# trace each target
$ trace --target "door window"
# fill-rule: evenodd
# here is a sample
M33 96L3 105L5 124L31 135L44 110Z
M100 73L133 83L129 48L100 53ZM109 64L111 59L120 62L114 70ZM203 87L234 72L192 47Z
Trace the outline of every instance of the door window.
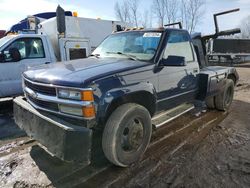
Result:
M163 54L163 59L167 59L169 55L170 56L180 56L185 58L185 61L189 62L190 61L194 61L193 53L190 42L189 37L187 33L182 31L172 31L169 36L168 38L166 47Z
M14 61L15 57L12 56L20 56L20 59L26 59L43 58L45 57L44 48L42 42L43 41L39 38L21 38L23 39L18 39L16 40L7 47L2 53L2 54L4 57L4 62L10 62Z

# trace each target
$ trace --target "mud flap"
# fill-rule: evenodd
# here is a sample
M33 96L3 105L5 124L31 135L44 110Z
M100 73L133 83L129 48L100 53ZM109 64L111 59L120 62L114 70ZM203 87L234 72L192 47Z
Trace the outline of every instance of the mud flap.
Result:
M87 128L73 125L50 114L41 112L35 109L22 97L18 97L13 101L14 115L15 121L17 125L27 133L27 135L35 139L41 144L46 147L49 152L62 160L72 162L78 162L86 164L90 164L91 152L92 134L92 130Z

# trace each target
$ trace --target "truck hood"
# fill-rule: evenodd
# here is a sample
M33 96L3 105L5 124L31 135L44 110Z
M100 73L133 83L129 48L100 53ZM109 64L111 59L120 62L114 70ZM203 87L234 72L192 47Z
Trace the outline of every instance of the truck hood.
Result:
M127 59L107 58L100 58L90 57L90 58L74 60L72 61L53 63L53 64L38 66L29 70L24 72L23 76L28 79L35 82L46 83L56 85L72 87L82 87L86 86L93 81L113 74L145 66L150 65L148 62L136 61Z

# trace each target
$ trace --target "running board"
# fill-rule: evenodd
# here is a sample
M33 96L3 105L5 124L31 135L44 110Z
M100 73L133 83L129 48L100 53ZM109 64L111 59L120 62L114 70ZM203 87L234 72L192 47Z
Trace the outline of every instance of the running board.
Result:
M152 118L152 123L154 127L156 129L169 122L190 111L190 110L194 109L194 105L192 104L185 103L167 111L161 113Z

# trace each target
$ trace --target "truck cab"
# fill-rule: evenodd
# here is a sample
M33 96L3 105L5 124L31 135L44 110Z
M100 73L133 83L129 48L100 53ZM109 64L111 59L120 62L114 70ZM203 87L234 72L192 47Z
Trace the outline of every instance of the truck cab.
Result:
M6 36L0 40L0 97L10 96L14 96L22 93L21 77L22 73L30 68L38 65L51 63L56 61L56 59L52 49L50 42L47 37L43 35L33 34L21 34L17 35L10 35Z

